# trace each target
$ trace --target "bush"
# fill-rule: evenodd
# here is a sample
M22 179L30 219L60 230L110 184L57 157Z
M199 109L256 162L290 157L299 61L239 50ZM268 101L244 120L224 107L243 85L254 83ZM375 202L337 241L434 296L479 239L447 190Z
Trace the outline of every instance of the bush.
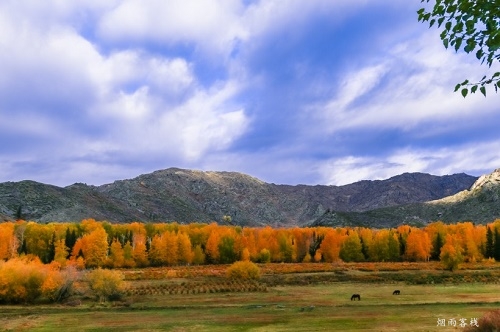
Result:
M262 249L259 254L258 260L262 263L269 263L271 260L271 254L269 250L267 249Z
M235 279L251 279L256 280L260 279L260 268L255 264L249 261L239 261L234 263L227 269L226 274L228 278Z
M64 299L68 298L71 294L73 289L73 284L76 278L76 269L73 267L69 267L63 270L55 269L53 268L49 270L43 283L41 286L42 295L49 300L53 302L59 302Z
M500 330L500 310L494 310L488 312L482 317L477 321L479 327L471 326L464 329L464 331L469 332L475 331L478 332L491 332Z
M86 277L89 287L93 294L99 302L104 302L107 300L115 300L120 298L123 293L124 289L124 277L122 273L118 271L116 271L98 268L87 273Z
M38 258L32 259L26 257L22 259L12 259L0 265L0 303L31 303L42 296L46 297L49 301L58 301L67 296L70 292L73 279L69 277L69 272L56 269L52 269L47 265L43 265Z

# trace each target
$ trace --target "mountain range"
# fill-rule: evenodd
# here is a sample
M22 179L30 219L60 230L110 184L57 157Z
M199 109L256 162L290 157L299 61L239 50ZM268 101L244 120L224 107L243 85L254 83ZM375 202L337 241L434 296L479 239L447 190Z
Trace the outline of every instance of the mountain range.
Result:
M351 226L392 227L403 223L421 225L434 221L455 222L469 220L479 223L489 222L500 217L500 169L479 178L465 174L438 176L422 173L405 173L385 180L361 181L342 186L322 185L287 185L267 183L245 174L234 172L214 172L170 168L132 178L98 186L76 183L64 188L32 181L8 182L0 183L0 220L12 220L21 219L39 222L55 222L80 221L87 218L112 222L167 222L176 221L180 223L199 222L228 222L233 225L287 227L300 226Z

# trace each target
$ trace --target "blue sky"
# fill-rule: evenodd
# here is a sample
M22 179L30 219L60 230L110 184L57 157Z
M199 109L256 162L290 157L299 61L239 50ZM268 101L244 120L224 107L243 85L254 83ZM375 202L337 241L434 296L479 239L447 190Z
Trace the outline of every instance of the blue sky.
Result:
M438 30L416 21L420 0L317 0L309 1L287 0L250 1L240 0L85 0L65 1L3 0L0 6L0 182L28 179L61 186L79 182L98 185L170 167L217 171L240 171L268 182L283 184L324 184L341 185L365 179L383 179L406 172L423 172L440 175L464 172L473 175L481 175L500 167L500 95L490 90L487 99L479 94L463 98L453 91L455 84L466 79L479 79L489 71L472 56L443 49Z

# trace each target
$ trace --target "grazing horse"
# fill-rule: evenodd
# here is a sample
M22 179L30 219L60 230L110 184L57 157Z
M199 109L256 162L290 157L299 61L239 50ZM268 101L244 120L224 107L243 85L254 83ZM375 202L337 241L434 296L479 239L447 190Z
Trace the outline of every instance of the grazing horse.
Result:
M393 295L400 295L400 290L395 290L393 293Z
M359 294L353 294L351 297L351 301L354 300L358 299L360 302L360 298L361 299Z

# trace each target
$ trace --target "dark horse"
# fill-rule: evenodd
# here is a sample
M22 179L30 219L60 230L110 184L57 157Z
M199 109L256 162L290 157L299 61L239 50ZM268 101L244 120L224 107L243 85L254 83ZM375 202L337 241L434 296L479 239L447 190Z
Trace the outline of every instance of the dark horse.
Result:
M358 299L360 302L360 298L361 299L359 294L353 294L351 297L351 301L354 300Z
M393 295L400 295L400 290L395 290L393 293Z

